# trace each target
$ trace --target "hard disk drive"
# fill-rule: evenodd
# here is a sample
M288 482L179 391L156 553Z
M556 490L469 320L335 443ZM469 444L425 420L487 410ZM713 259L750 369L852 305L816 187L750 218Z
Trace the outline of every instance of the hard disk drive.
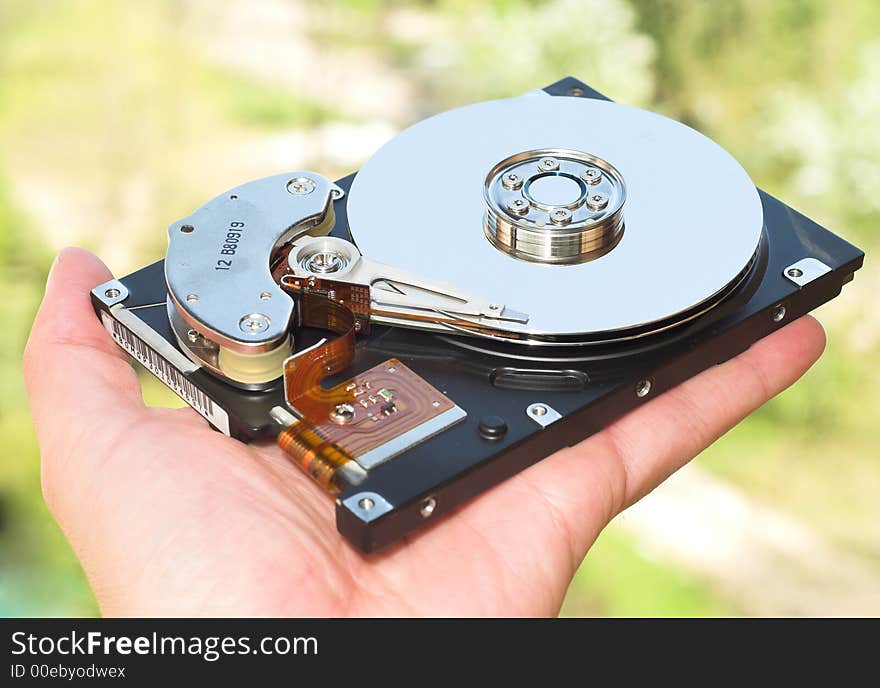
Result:
M576 79L566 78L538 92L458 108L415 124L382 147L357 173L333 182L313 171L294 171L245 183L214 198L185 218L171 223L166 259L93 289L93 305L113 339L222 432L240 441L273 440L336 500L337 529L356 547L368 553L412 532L536 461L601 429L610 421L697 373L748 348L755 341L836 296L861 265L864 253L761 190L723 148L683 124L653 113L612 102Z

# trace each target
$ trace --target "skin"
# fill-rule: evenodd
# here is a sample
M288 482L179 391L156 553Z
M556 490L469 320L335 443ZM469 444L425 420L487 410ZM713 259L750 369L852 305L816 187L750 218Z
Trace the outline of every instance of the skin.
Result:
M57 257L24 354L25 377L42 458L42 485L45 499L80 560L105 616L188 616L557 615L572 576L602 529L616 514L646 494L756 408L797 380L820 357L825 341L822 327L811 317L802 318L761 341L742 354L653 399L585 441L550 456L414 536L379 554L365 557L349 546L335 530L333 501L274 446L248 446L216 433L191 409L147 408L129 358L112 342L92 310L88 291L112 275L91 253L71 247Z

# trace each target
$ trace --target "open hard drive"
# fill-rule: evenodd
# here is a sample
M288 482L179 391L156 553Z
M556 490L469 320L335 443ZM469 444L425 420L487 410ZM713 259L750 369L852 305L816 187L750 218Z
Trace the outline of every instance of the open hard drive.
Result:
M452 110L411 126L383 147L355 174L333 183L312 171L296 171L245 183L218 196L170 227L166 259L93 289L93 302L111 337L221 431L244 442L274 438L298 465L336 498L337 527L360 550L373 551L431 521L532 463L599 430L611 420L711 365L732 357L772 331L836 296L862 263L864 253L757 188L724 149L680 122L614 102L569 77L540 91Z

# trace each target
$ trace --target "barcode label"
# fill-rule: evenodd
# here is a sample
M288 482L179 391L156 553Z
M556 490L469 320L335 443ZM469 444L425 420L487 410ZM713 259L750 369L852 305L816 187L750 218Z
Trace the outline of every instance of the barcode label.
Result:
M102 310L101 315L105 328L114 340L182 399L199 413L215 427L226 435L230 435L228 414L201 390L192 383L181 371L129 329Z

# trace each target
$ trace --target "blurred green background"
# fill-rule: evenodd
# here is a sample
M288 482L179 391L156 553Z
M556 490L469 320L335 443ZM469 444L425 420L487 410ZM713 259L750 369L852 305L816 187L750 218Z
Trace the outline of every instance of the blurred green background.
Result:
M469 2L462 0L235 1L169 0L136 2L0 0L0 281L4 330L0 398L0 434L6 447L0 467L0 615L91 615L97 611L80 567L40 499L39 460L20 375L20 357L53 253L74 242L98 252L118 275L163 256L166 225L222 190L252 178L295 168L315 168L331 178L351 171L400 128L435 112L472 101L516 95L572 74L619 101L654 109L700 129L734 154L759 185L869 251L880 246L880 4L873 0L843 2L738 0L708 3L679 0L569 0ZM873 298L880 290L880 273L871 259L841 297L818 312L829 333L828 352L804 380L748 419L647 499L620 517L601 537L572 584L563 612L570 615L681 615L880 614L880 312ZM153 403L178 404L176 398L144 375L145 396Z

